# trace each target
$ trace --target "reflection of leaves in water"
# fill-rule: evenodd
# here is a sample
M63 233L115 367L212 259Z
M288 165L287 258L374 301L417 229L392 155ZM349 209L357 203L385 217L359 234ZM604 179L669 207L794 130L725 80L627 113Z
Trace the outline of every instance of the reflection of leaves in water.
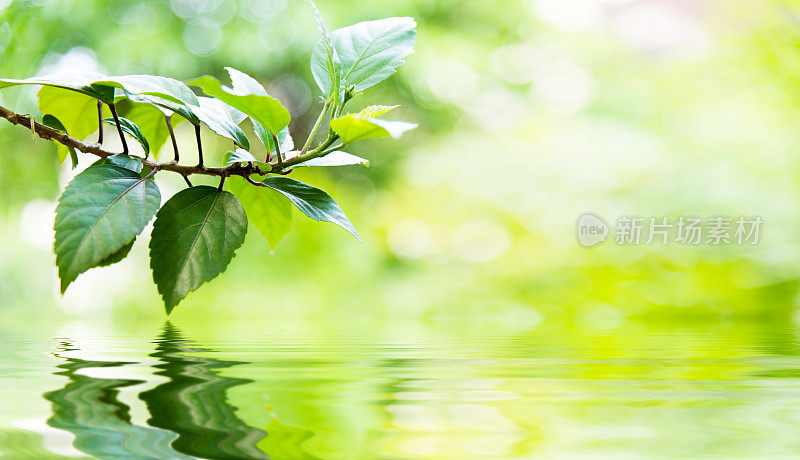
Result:
M171 446L183 453L204 458L221 459L263 459L270 458L255 446L267 434L263 431L249 426L236 416L234 407L227 402L226 392L229 388L251 382L246 379L220 377L215 370L245 363L234 361L223 361L205 357L185 356L188 352L210 351L205 349L191 348L189 342L183 339L178 331L168 324L158 342L157 351L149 356L157 358L163 362L154 367L161 369L157 374L168 377L169 381L139 396L146 403L151 415L150 425L174 431L178 436Z
M176 437L174 433L155 428L132 425L130 421L129 407L118 399L119 389L142 383L144 381L127 379L106 379L89 377L79 373L82 369L117 367L132 363L116 362L90 361L73 358L65 358L66 362L56 367L65 370L56 374L68 377L69 382L61 389L47 393L43 396L53 403L53 416L47 421L50 426L68 431L75 435L74 447L98 458L111 458L142 459L165 458L179 459L190 458L177 452L170 447L170 442ZM74 351L65 348L64 351Z

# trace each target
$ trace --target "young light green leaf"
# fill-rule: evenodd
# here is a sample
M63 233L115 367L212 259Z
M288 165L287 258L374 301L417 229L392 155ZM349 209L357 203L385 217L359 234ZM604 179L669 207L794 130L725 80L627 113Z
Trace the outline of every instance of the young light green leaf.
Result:
M332 102L335 107L338 103L341 84L341 69L339 64L339 60L332 42L330 33L319 10L312 0L308 0L314 12L315 17L320 34L320 40L312 52L311 61L311 69L313 77L325 96L326 99Z
M377 118L401 106L398 105L391 106L381 105L373 105L364 108L356 114L362 117L373 118Z
M224 86L215 78L207 76L192 80L188 84L199 87L208 95L214 97L249 116L255 122L259 123L272 134L276 134L289 125L290 115L287 109L277 100L267 95L266 90L251 77L237 70L228 67L227 69L231 77L233 88Z
M165 119L165 114L160 108L145 104L136 104L131 110L127 112L126 117L137 125L144 136L149 142L151 152L157 159L160 151L167 141L169 137L169 133ZM182 122L185 118L173 117L172 122L173 127Z
M416 21L408 16L391 18L364 22L333 31L331 36L341 67L343 88L354 86L357 93L378 83L395 73L397 68L404 63L404 58L413 52L416 35Z
M146 155L150 153L150 147L148 142L141 130L133 121L123 117L118 117L121 129L136 140L142 147ZM112 118L105 118L104 122L113 126L116 126L116 121Z
M96 161L93 165L97 165L108 164L118 166L132 171L140 175L143 169L143 165L141 161L124 154L115 154Z
M226 166L231 164L249 162L254 162L258 161L249 151L242 149L235 149L235 150L226 152L224 159L224 163Z
M285 196L271 189L264 187L255 187L238 177L230 177L227 182L231 191L238 197L250 220L267 241L270 247L274 251L279 243L291 229L293 224L292 204Z
M330 121L331 128L339 135L344 145L360 140L374 138L391 137L397 139L401 137L404 132L417 128L416 124L406 122L394 121L390 121L374 118L363 117L358 114L349 114Z
M341 151L333 151L324 156L312 159L298 165L296 166L338 166L361 165L369 166L369 160Z
M58 160L61 164L69 153L72 163L72 169L76 169L78 162L78 158L76 150L74 148L57 143ZM62 131L69 134L64 126L58 118L50 114L45 114L42 119L43 124L59 131Z
M156 212L160 204L160 191L152 180L140 178L134 171L108 164L91 166L74 178L66 188L56 209L55 230L55 243L56 263L58 267L62 294L77 276L89 269L95 267L129 243L140 233Z
M189 105L199 105L194 93L183 83L177 80L171 78L151 75L124 75L105 77L93 83L96 85L100 85L117 87L122 89L127 93L135 95L155 96L175 103Z
M261 182L268 187L279 192L285 196L302 212L314 220L332 222L344 228L359 240L363 241L351 223L342 210L332 197L325 192L302 182L283 176L269 176Z
M97 110L97 100L84 94L56 87L44 86L38 91L38 106L42 113L51 115L59 121L63 128L70 136L80 140L84 140L98 129ZM63 162L69 152L68 148L58 143L59 162ZM109 110L104 106L104 111Z
M93 72L82 72L84 73L61 74L36 77L24 79L0 79L0 89L18 85L42 85L70 90L83 94L95 99L98 99L106 103L112 103L114 98L114 88L110 86L95 84L96 81L105 77L104 75Z
M206 97L198 97L199 105L190 107L193 113L215 133L229 139L233 140L235 144L246 149L250 148L249 140L244 132L238 125L241 121L237 122L232 118L232 112L227 104L217 99Z
M168 200L157 214L150 242L151 267L154 281L163 299L168 315L187 294L224 271L244 241L248 223L246 215L240 203L232 193L208 186L195 186L181 191Z

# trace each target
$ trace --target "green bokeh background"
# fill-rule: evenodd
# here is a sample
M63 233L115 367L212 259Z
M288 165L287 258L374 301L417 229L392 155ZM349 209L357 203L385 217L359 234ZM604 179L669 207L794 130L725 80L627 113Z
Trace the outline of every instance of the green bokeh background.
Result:
M173 317L199 322L221 317L470 317L482 321L618 322L647 316L666 321L687 316L792 318L800 273L797 196L800 59L794 22L800 10L794 3L774 1L747 6L721 2L642 2L456 1L318 2L332 29L371 18L407 15L419 19L417 51L397 75L356 100L350 109L374 103L403 105L391 116L421 125L399 141L375 139L349 149L370 159L372 166L297 172L297 177L330 191L366 239L362 245L334 226L296 217L296 227L273 254L254 228L228 271L180 304ZM151 73L185 79L207 74L224 77L223 66L233 66L254 75L293 111L292 135L302 142L321 105L307 62L318 37L310 8L301 1L0 1L0 74L18 78L65 69L97 69L111 73ZM55 147L5 123L0 124L0 293L4 315L84 315L122 319L163 318L147 264L145 235L124 263L86 273L60 298L50 242L54 201L73 173L55 160ZM588 210L613 223L618 216L761 216L765 223L757 246L619 246L610 241L588 251L575 242L575 219ZM36 113L35 88L14 88L0 92L0 103L21 113ZM210 164L219 161L227 146L206 133ZM180 189L179 178L159 178L166 195ZM178 135L191 153L191 134L184 125Z

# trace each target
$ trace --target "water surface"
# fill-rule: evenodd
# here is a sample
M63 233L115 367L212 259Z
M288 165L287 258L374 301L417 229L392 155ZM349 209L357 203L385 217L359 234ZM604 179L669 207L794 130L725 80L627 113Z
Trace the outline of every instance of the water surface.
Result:
M395 323L331 330L324 328L311 330L275 323L272 331L254 323L246 327L188 328L169 323L155 327L64 328L57 336L39 336L35 330L1 330L4 353L0 358L0 452L2 458L260 459L479 458L796 458L800 451L800 357L796 329L790 324L750 321L732 323L691 321L668 327L626 322L605 331L572 325L531 327L476 327Z

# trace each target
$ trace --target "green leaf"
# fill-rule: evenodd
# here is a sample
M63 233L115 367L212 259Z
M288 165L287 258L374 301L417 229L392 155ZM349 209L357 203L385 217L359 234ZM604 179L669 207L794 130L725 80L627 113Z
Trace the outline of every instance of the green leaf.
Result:
M144 95L136 95L128 93L127 98L133 102L150 105L157 108L165 115L170 115L174 113L178 114L195 125L199 125L201 120L194 114L189 105L175 102L154 96ZM180 122L180 119L172 119L173 127Z
M254 124L255 132L267 149L270 159L274 159L275 155L275 146L271 135L259 125ZM280 148L280 152L284 154L291 151L295 146L288 127L286 127L279 132L276 137L277 137Z
M381 116L390 111L400 107L399 105L390 106L382 105L373 105L364 108L356 114L362 117L373 118L377 118Z
M112 265L117 263L123 260L129 253L135 241L135 237L134 239L117 251L113 253L98 263L96 267L103 267Z
M331 36L320 12L312 0L308 0L313 10L321 38L312 53L311 60L311 69L313 77L325 96L326 99L332 101L334 106L338 105L338 99L341 87L341 69L339 64L339 60L332 42Z
M23 79L0 79L0 89L18 85L42 85L70 90L83 94L95 99L98 99L106 103L113 103L114 95L114 88L110 86L96 84L95 81L106 77L102 74L91 72L82 72L84 73L62 74L34 77Z
M98 130L97 109L97 100L80 93L56 87L43 86L38 93L38 107L42 113L51 115L59 121L62 127L60 130L66 131L70 136L83 141L91 134ZM69 151L65 146L58 144L59 162L63 162Z
M238 125L241 121L237 122L233 119L232 112L227 104L217 99L206 97L199 97L199 106L190 106L192 112L215 133L227 138L233 140L235 144L246 149L250 148L249 140L244 132Z
M171 78L151 75L125 75L121 76L110 76L94 82L95 85L101 85L117 87L122 89L127 93L135 95L155 96L166 100L175 103L187 105L198 105L197 99L194 93L183 83L177 80Z
M157 158L160 151L167 142L169 138L169 132L166 124L165 115L163 111L157 107L145 104L137 104L127 112L125 117L134 122L140 129L143 135L149 142L151 153ZM182 122L184 118L173 117L172 122L173 127Z
M288 125L290 120L290 113L278 100L268 96L266 90L253 78L233 68L226 67L232 81L233 88L223 86L216 78L205 76L191 81L187 84L199 87L208 95L216 98L247 115L255 122L259 123L272 134L276 134Z
M225 166L237 163L250 162L254 162L258 161L249 151L242 149L235 149L235 150L227 152L224 157L224 162Z
M291 229L293 225L292 203L280 193L265 187L256 187L248 183L244 179L237 177L230 177L227 182L231 191L238 197L248 216L250 221L258 230L268 242L270 249L274 251L279 243Z
M341 151L333 151L324 156L312 159L298 165L296 166L338 166L361 165L369 166L369 160Z
M140 160L124 154L115 154L96 161L93 165L97 165L108 164L121 167L132 171L140 175L143 169L143 165Z
M341 67L343 86L347 88L354 86L357 93L382 81L395 73L397 68L404 63L404 58L413 52L416 36L416 21L408 16L391 18L364 22L333 31L331 36Z
M168 314L187 294L224 271L244 241L248 223L246 215L240 203L232 193L208 186L195 186L181 191L168 200L157 214L150 242L150 253L153 278L162 297Z
M326 192L299 181L283 176L268 176L262 183L286 196L299 210L314 220L332 222L344 228L358 239L363 241L351 223L337 203Z
M76 150L72 147L66 146L56 142L59 163L63 162L68 153L72 162L72 169L76 169L78 162L78 158ZM45 114L42 119L43 124L59 131L63 131L64 133L69 134L59 119L50 114Z
M89 269L95 267L129 243L141 232L156 212L160 204L160 191L152 180L141 179L138 174L130 170L109 164L91 166L74 178L66 188L56 209L55 230L55 243L56 263L58 267L62 293L77 276Z
M118 117L121 129L136 140L142 147L146 155L150 153L150 147L140 128L132 121L123 117ZM105 118L104 122L113 126L116 126L116 121L112 118Z
M397 139L401 137L403 133L416 128L417 124L397 121L389 121L375 118L365 117L358 114L349 114L330 121L331 128L339 135L344 144L349 144L359 140L375 138L391 137Z

